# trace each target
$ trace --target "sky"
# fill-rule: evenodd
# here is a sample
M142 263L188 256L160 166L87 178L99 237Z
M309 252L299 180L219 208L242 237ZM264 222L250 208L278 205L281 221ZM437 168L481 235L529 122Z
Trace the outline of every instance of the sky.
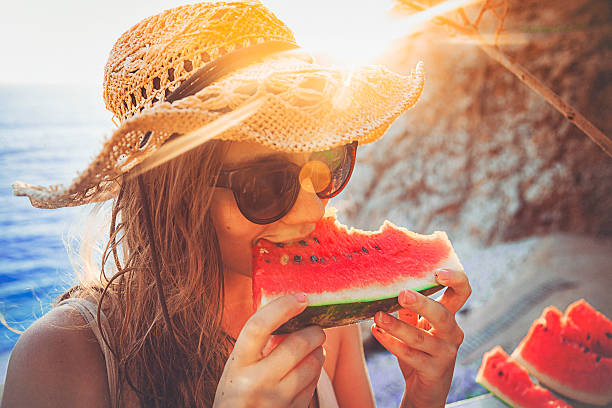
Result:
M143 18L188 2L173 0L108 0L102 1L80 0L23 0L0 2L0 54L3 62L0 66L0 84L73 84L101 87L104 64L113 45L120 35ZM262 0L265 4L293 29L300 44L310 49L325 48L346 54L346 60L351 64L375 56L381 48L382 37L388 36L392 27L389 23L388 12L393 0Z

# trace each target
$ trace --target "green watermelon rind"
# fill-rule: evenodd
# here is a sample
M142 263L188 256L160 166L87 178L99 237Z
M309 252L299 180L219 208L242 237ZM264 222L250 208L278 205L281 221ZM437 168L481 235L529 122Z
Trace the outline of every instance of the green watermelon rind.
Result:
M509 407L511 408L515 407L512 404L503 399L503 398L480 381L476 380L476 382L488 391L494 396L498 399L503 403Z
M327 328L355 323L372 318L379 310L388 313L392 313L400 309L397 296L378 299L371 299L354 302L340 302L332 304L314 305L309 305L305 310L282 325L272 334L287 334L311 325L318 325L323 328ZM444 286L435 284L419 289L414 290L428 296L441 290Z

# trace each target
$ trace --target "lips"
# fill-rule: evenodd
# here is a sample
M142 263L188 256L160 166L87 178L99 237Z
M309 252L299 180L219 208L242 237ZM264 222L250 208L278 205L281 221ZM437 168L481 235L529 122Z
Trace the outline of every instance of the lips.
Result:
M314 226L311 231L307 234L294 235L290 237L261 237L256 239L252 244L253 248L261 239L265 240L274 244L278 244L289 245L296 243L310 236L314 231Z
M290 245L299 242L299 241L304 239L310 235L311 234L306 234L308 235L304 235L294 238L280 240L267 238L260 238L256 240L253 244L253 248L260 240L264 240L274 244Z

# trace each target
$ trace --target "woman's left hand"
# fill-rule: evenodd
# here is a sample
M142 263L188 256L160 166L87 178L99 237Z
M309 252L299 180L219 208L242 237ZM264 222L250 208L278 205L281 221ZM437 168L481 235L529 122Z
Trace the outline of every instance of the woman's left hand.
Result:
M423 316L415 327L386 313L380 312L376 314L372 332L375 337L386 349L397 357L399 365L406 382L405 391L401 406L407 408L427 408L444 407L447 395L449 391L458 349L465 335L455 320L455 313L464 305L471 293L471 289L467 276L463 271L449 270L439 270L436 274L437 281L448 288L438 302L411 290L400 292L399 301L404 310Z

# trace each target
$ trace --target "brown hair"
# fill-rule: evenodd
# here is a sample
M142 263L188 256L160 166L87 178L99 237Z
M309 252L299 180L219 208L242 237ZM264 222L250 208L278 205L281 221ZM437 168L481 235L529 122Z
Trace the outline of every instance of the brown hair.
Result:
M223 307L223 272L221 254L209 207L214 190L211 186L219 174L229 142L211 141L136 178L123 180L118 197L113 204L109 239L103 252L100 279L96 281L83 281L62 295L58 300L74 297L94 297L98 302L98 309L104 311L112 328L112 338L107 341L119 364L120 384L128 384L137 394L141 405L149 407L182 406L212 406L217 385L234 340L224 332L221 326ZM150 234L154 241L159 261L159 282L156 276L151 247ZM109 266L116 271L109 279L104 272L111 254L115 262ZM125 387L121 386L121 395L125 398Z

